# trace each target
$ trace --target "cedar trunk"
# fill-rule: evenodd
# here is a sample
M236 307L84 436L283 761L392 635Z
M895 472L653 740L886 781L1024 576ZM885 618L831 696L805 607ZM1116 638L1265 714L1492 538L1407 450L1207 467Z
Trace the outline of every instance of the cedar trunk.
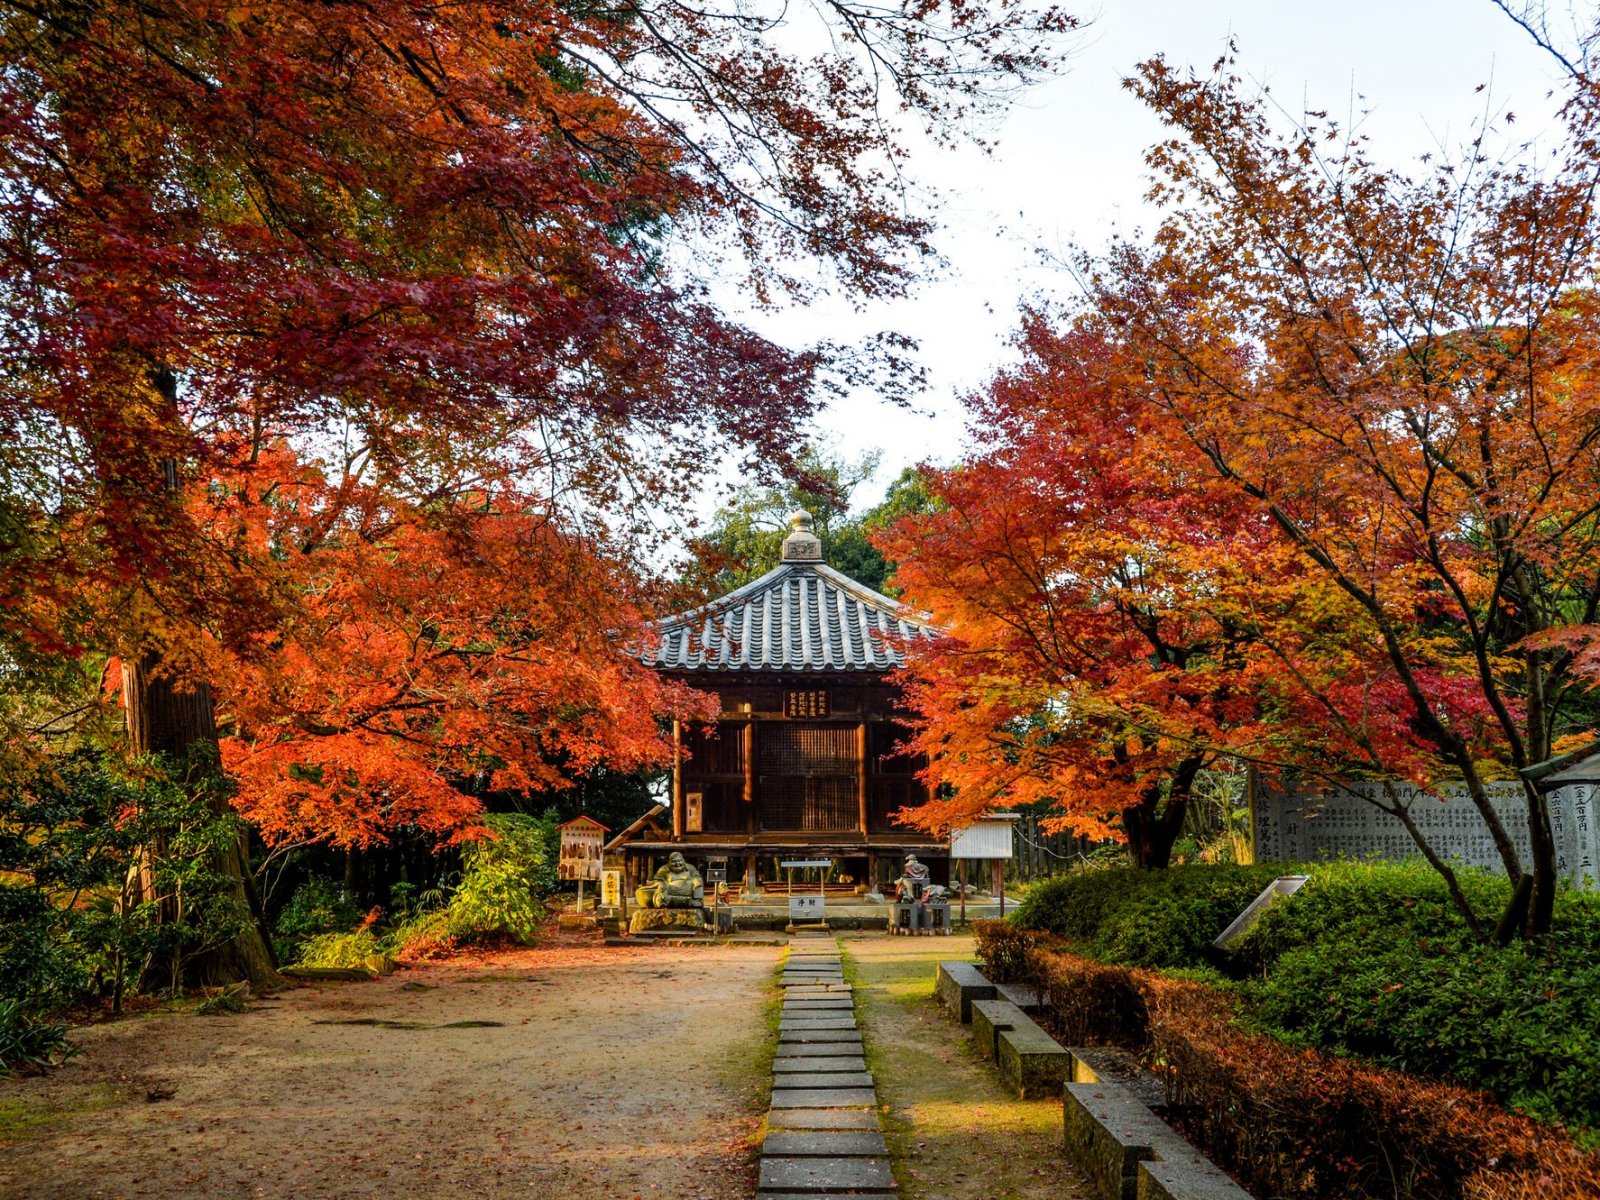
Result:
M195 744L216 744L215 710L208 684L183 682L159 670L159 659L152 653L123 663L123 701L131 749L135 755L162 754L174 762L181 762ZM233 881L237 897L252 917L236 937L188 960L181 979L168 978L165 983L214 986L246 980L259 987L277 982L276 965L265 930L264 914L249 866L246 833L242 828L238 837L218 855L213 868ZM134 902L147 898L153 886L150 864L165 853L165 845L155 844L144 848L144 860L129 882ZM175 920L177 911L167 899L158 910L160 920ZM229 815L225 800L213 794L212 807L217 816Z

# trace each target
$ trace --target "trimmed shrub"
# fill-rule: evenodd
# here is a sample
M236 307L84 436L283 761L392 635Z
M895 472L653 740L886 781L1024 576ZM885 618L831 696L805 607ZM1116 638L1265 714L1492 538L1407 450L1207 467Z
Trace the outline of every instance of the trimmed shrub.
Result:
M1274 867L1195 864L1154 871L1107 869L1072 872L1038 884L1012 918L1017 925L1068 937L1104 961L1151 967L1197 967L1213 960L1212 941L1280 872Z
M334 933L350 929L360 921L363 913L350 899L341 885L327 878L312 876L298 887L276 919L273 929L274 949L280 962L292 962L299 958L306 943L319 935Z
M1116 1044L1137 1050L1162 1074L1171 1102L1167 1118L1255 1194L1288 1199L1390 1197L1406 1200L1458 1196L1473 1200L1531 1200L1532 1196L1593 1197L1600 1170L1595 1156L1583 1153L1566 1134L1505 1111L1483 1094L1295 1047L1241 1029L1233 1018L1237 998L1210 987L1138 969L1110 966L1067 953L1036 948L1028 956L1052 1006L1045 1017L1070 1044Z

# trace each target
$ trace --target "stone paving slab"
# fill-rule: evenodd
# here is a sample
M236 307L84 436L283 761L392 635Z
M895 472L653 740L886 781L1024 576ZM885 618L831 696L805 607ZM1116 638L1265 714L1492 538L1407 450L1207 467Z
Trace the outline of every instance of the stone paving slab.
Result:
M774 1081L774 1087L778 1089L807 1088L873 1088L873 1079L870 1072L864 1070L855 1072L791 1073L777 1076Z
M846 994L837 998L805 999L785 999L781 1010L786 1014L793 1012L850 1011L853 1007L853 998Z
M782 1039L777 1051L778 1058L811 1056L858 1055L862 1053L860 1034L851 1037L835 1038L816 1037L801 1041Z
M822 1011L822 1013L778 1013L778 1030L795 1029L854 1029L856 1025L856 1014L846 1008L835 1011Z
M756 1193L756 1200L817 1200L818 1195L827 1195L827 1193L800 1193L763 1190ZM847 1194L850 1200L897 1200L897 1193L853 1191Z
M759 1185L762 1190L782 1189L802 1193L848 1192L869 1189L893 1189L895 1185L887 1158L848 1158L836 1159L768 1156L761 1159Z
M786 1001L801 999L826 999L851 998L852 990L849 986L833 985L793 985L784 992Z
M779 1030L780 1034L792 1032L855 1031L857 1027L854 1017L850 1015L838 1017L824 1017L784 1018L780 1020Z
M774 1060L773 1069L776 1074L809 1074L832 1071L866 1071L864 1058L859 1055L848 1055L781 1056Z
M779 1158L869 1158L888 1154L890 1147L886 1146L882 1133L862 1131L847 1134L840 1131L811 1131L784 1130L766 1135L766 1141L762 1141L762 1155L769 1154Z
M861 1035L856 1028L833 1029L799 1026L780 1030L780 1054L793 1053L784 1046L788 1043L852 1043L858 1047L861 1043Z
M768 1113L767 1124L769 1129L777 1130L782 1129L874 1131L881 1127L877 1110L870 1108L773 1108Z
M858 1157L885 1156L889 1153L882 1132L852 1131L781 1131L768 1134L763 1143L762 1154L783 1157Z
M771 1097L771 1105L775 1108L821 1108L871 1106L876 1103L876 1092L870 1087L853 1088L774 1088Z

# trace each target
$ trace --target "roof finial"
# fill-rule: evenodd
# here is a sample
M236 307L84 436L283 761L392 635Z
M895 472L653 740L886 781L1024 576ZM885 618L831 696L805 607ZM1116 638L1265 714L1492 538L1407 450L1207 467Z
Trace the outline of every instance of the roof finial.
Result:
M801 509L791 514L789 520L792 531L784 540L782 546L782 561L786 563L793 562L820 562L822 557L820 540L813 531L813 518L809 512Z

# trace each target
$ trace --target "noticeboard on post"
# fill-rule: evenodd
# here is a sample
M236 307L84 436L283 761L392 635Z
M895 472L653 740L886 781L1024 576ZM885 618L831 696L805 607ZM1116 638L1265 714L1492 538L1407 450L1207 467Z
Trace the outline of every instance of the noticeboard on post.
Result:
M588 816L579 816L559 826L560 844L558 860L558 879L565 881L592 881L600 878L604 841L609 829Z

